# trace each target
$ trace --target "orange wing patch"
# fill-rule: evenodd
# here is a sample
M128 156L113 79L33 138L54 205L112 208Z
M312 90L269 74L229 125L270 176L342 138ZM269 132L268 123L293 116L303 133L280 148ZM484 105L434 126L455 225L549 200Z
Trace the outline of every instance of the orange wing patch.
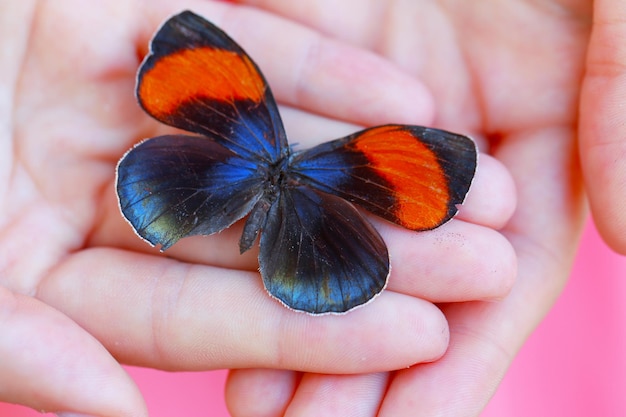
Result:
M443 168L438 161L437 155L410 132L396 126L382 126L368 131L357 139L354 146L367 157L376 173L392 185L397 204L395 211L399 224L407 228L414 230L430 229L438 226L448 216L450 197L447 179Z
M249 100L260 103L265 93L265 83L249 58L230 51L205 47L191 49L183 49L173 54L160 57L149 70L144 73L140 81L140 87L138 95L144 108L158 118L163 118L172 113L184 102L200 97L221 101L232 102L236 100Z

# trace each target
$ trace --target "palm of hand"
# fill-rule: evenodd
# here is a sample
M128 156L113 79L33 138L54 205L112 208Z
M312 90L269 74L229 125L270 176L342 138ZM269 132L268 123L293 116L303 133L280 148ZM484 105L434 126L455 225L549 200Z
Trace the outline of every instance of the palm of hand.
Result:
M103 51L100 46L108 44L100 42L97 49L87 40L78 48L67 42L51 44L45 39L53 29L45 19L32 33L32 43L24 61L16 84L12 150L13 160L7 182L5 206L10 215L2 245L14 247L5 259L11 276L20 277L19 281L5 284L13 289L26 293L32 293L43 278L64 257L86 246L98 223L103 212L102 203L106 185L110 183L111 167L129 135L136 138L141 132L141 119L132 98L132 66L134 62L133 51ZM126 65L112 68L108 60L125 61ZM61 39L71 36L70 33L58 33Z
M142 409L143 405L135 387L117 364L96 340L56 309L64 307L62 300L54 309L45 303L46 286L58 283L57 278L67 276L66 287L54 290L66 292L66 301L88 303L89 299L71 277L88 276L86 268L101 272L108 259L89 252L90 242L105 211L102 203L111 179L111 169L128 136L139 136L143 126L132 96L133 74L136 58L133 49L120 50L111 42L128 34L101 31L95 36L76 37L91 32L88 15L82 20L42 7L32 15L27 3L6 14L4 25L12 34L6 38L16 40L6 65L4 99L12 104L10 130L4 137L2 235L0 242L0 271L4 326L8 331L0 349L8 360L3 362L2 373L7 378L2 398L10 402L18 401L42 409L64 409L70 400L63 400L59 390L64 385L69 396L83 389L85 395L74 404L89 410L94 404L87 395L100 396L82 376L75 379L65 377L86 368L116 383L103 391L101 401L126 402L124 406L113 406L109 410L118 412L129 406ZM78 363L77 357L98 358L91 363ZM71 266L74 259L80 260L82 253L86 254L77 266ZM32 26L21 24L33 16Z

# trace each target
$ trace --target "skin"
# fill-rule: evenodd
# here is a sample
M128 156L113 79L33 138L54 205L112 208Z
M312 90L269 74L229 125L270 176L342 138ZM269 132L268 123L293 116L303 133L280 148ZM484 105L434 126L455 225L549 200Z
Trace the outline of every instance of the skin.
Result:
M623 208L622 115L618 112L622 88L624 10L619 1L508 2L345 2L338 4L266 1L253 3L283 17L208 2L103 4L11 2L9 13L0 13L10 65L0 67L1 139L2 222L0 226L0 322L5 336L0 346L0 399L48 410L67 410L95 415L147 416L141 396L116 361L173 370L249 368L231 373L226 395L233 416L332 414L385 415L477 415L492 394L515 353L552 304L566 281L584 215L582 184L587 186L594 217L607 242L620 252L626 252ZM138 240L119 216L112 187L114 163L133 142L168 131L139 112L132 96L134 73L153 30L166 16L187 7L207 16L234 36L261 66L280 102L298 108L284 113L289 136L307 145L348 133L357 125L397 122L434 125L473 134L494 159L484 155L471 194L457 218L437 231L417 235L376 221L391 250L394 272L387 291L373 303L348 315L314 318L289 312L268 297L260 286L253 253L241 258L236 254L237 226L215 237L183 241L163 257ZM581 176L577 162L576 136L580 137ZM507 169L515 181L518 205L512 217L516 196Z
M580 152L585 183L596 225L607 244L620 254L626 254L626 218L623 212L624 200L624 187L626 176L626 165L622 162L626 147L625 132L623 126L624 116L620 110L626 84L624 78L623 64L626 60L621 40L626 32L626 22L621 18L626 9L626 5L618 1L597 1L594 6L594 23L589 46L586 67L586 74L583 84L580 103Z
M133 97L135 74L153 32L165 18L186 7L204 15L233 35L262 67L280 102L291 107L283 112L289 135L303 147L349 133L362 126L394 122L433 125L436 108L431 90L416 77L376 55L274 15L231 4L204 1L172 2L86 2L69 0L64 2L0 2L4 63L0 70L1 135L0 306L0 399L41 410L102 416L147 416L147 410L139 391L118 363L134 364L169 370L203 370L220 368L277 369L280 396L262 406L318 405L296 388L294 369L302 373L302 388L322 374L337 374L336 380L346 394L389 378L387 372L437 360L450 348L450 322L435 303L494 301L506 297L515 279L517 258L509 239L497 230L507 223L515 208L515 186L506 168L495 159L483 154L470 196L456 218L437 230L418 234L371 217L389 246L394 271L386 291L371 304L342 316L315 317L290 311L268 296L261 286L255 250L240 257L237 244L241 230L240 224L212 237L184 239L164 255L138 238L120 215L113 187L117 161L130 146L144 138L174 131L145 116ZM256 385L254 374L239 373L238 382ZM229 399L238 387L232 379ZM268 41L274 42L276 50L265 47ZM267 380L268 373L260 371L261 380ZM375 388L381 400L385 391Z

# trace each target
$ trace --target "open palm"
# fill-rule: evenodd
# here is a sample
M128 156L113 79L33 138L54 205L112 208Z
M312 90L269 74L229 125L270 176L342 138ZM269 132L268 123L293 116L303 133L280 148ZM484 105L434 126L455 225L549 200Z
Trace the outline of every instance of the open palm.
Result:
M219 368L277 368L319 373L366 373L388 371L438 359L448 347L448 322L433 302L454 302L500 298L508 293L515 274L515 256L507 240L495 230L507 222L516 201L507 171L496 160L483 155L471 195L457 217L436 231L418 234L375 220L389 247L394 270L388 289L373 304L344 316L312 317L287 310L265 294L258 276L255 255L239 256L237 246L240 226L208 238L184 239L164 255L138 239L120 215L113 188L115 164L127 148L143 138L171 131L140 112L133 95L136 69L158 24L184 5L155 2L67 3L2 3L2 23L8 58L1 71L3 116L2 147L2 218L0 232L0 318L4 335L0 340L0 399L47 410L61 410L103 415L146 415L141 396L117 362L174 370L197 370ZM433 112L432 95L418 80L371 53L320 37L313 31L265 13L222 3L190 0L185 6L211 19L241 41L265 71L280 101L298 108L285 111L288 132L302 144L338 137L355 129L356 124L404 123L431 124ZM482 134L480 125L464 122L446 126ZM317 54L306 55L306 46L317 45ZM271 42L281 54L265 47ZM349 72L338 62L353 66ZM489 251L493 258L479 256Z

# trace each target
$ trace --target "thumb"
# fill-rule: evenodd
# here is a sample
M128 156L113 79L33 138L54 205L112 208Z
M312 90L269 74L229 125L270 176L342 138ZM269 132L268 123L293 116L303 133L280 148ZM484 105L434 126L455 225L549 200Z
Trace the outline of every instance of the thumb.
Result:
M2 331L0 344L0 401L22 404L38 410L59 411L101 416L147 416L146 408L140 393L134 383L121 367L95 339L63 314L36 299L13 293L0 286L0 327Z
M586 72L581 93L580 118L580 154L586 188L595 222L605 241L616 251L626 254L626 168L626 112L624 108L626 101L626 3L618 0L602 0L594 2L594 20L588 52Z

